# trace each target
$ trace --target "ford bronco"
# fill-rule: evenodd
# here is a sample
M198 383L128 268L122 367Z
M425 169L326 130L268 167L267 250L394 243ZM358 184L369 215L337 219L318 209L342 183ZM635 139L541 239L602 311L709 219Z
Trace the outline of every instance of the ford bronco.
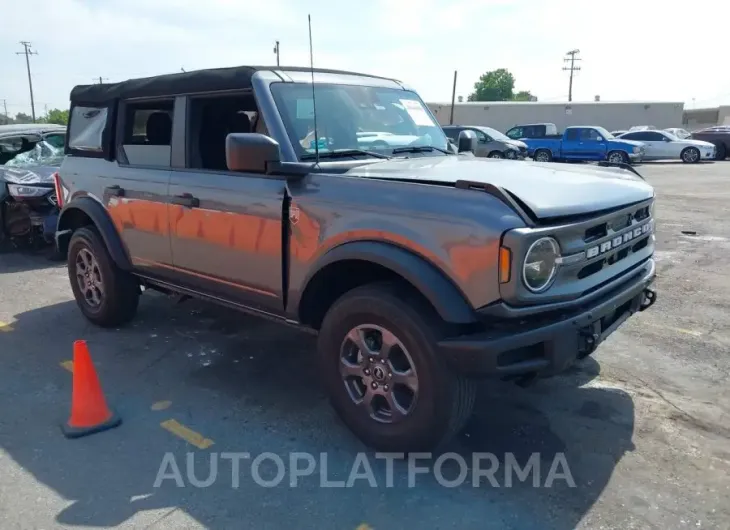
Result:
M270 67L239 67L173 74L101 85L77 86L72 90L65 158L55 179L61 210L56 236L58 250L67 256L70 284L82 314L98 326L118 326L133 319L141 292L153 289L183 297L196 297L316 332L321 375L337 413L358 437L373 448L395 451L429 450L455 434L469 417L475 401L475 381L486 376L525 382L559 372L590 353L629 317L654 303L654 189L628 168L563 166L473 157L474 133L462 133L454 150L426 105L413 90L396 80L341 71Z

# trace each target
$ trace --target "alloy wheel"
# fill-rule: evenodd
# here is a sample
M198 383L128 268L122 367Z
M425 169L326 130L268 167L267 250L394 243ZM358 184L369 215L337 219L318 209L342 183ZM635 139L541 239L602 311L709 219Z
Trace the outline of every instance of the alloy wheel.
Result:
M339 371L350 399L373 419L381 423L396 423L401 421L414 411L418 395L418 378L413 360L402 342L390 331L380 326L367 324L355 327L347 334L341 345L339 360Z
M82 248L78 253L76 257L75 263L77 283L86 303L92 308L98 308L102 303L104 296L104 288L101 274L98 262L91 251L86 248Z

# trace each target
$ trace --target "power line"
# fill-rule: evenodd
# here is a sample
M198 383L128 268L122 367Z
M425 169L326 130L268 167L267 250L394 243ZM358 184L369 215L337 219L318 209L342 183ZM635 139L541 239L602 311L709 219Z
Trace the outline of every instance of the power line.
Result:
M581 52L577 48L566 53L566 57L563 62L570 63L570 67L563 67L563 71L570 71L568 101L570 102L572 101L572 97L573 75L575 71L579 71L582 69L578 66L575 66L575 62L582 60L575 56Z
M29 56L32 55L37 55L37 52L31 50L31 43L26 41L21 41L20 43L24 48L24 52L16 52L17 55L25 55L26 61L27 70L31 102L32 118L34 124L36 120L35 111L35 106L33 93L32 78L30 69Z

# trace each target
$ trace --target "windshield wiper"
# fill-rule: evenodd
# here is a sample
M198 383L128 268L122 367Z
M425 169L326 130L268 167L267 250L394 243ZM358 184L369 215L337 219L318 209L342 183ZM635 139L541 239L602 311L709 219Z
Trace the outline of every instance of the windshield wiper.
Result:
M359 149L340 149L340 150L321 152L319 154L319 158L335 158L362 155L376 157L374 158L390 159L391 157L383 154ZM309 153L301 156L301 160L312 160L317 158L316 153Z
M392 151L393 154L402 153L410 153L429 152L438 151L447 154L452 154L450 151L433 146L408 146L406 147L402 147L394 148Z

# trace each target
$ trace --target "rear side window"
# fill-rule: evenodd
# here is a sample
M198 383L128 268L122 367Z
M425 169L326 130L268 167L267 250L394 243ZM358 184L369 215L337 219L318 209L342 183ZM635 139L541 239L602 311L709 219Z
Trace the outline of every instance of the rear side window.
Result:
M80 151L103 152L103 135L107 122L107 107L100 108L80 106L76 106L72 109L68 131L68 143L69 149Z
M448 129L444 129L444 132L448 138L456 142L457 141L459 136L460 130L456 128L446 128Z

